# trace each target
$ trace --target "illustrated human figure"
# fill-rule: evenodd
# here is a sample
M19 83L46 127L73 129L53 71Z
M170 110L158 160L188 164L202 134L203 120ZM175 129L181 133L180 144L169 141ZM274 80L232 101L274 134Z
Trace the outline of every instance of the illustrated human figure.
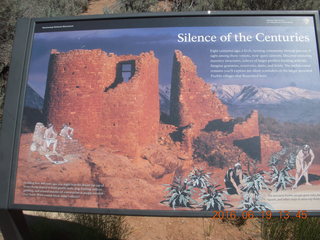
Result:
M240 189L242 185L241 184L243 180L243 175L242 168L240 163L236 163L234 167L229 169L226 174L224 180L228 194L232 195L235 194L239 194L241 193L241 189Z
M46 148L48 148L49 149L51 145L53 145L52 150L55 154L56 153L56 149L57 143L58 143L56 138L57 136L57 134L54 129L53 124L49 123L47 128L44 133L44 141Z
M70 127L70 123L69 125L67 124L63 124L62 128L59 134L61 136L67 139L71 140L73 135L74 129Z
M40 147L44 145L44 138L43 138L46 127L41 122L37 122L35 126L35 127L32 139L32 143L30 147L30 150L33 152L38 150L39 148Z
M296 166L295 183L293 187L296 188L302 176L304 176L306 181L306 185L312 185L309 183L308 174L308 170L313 162L315 156L312 150L309 145L304 145L300 151L298 153L296 157Z

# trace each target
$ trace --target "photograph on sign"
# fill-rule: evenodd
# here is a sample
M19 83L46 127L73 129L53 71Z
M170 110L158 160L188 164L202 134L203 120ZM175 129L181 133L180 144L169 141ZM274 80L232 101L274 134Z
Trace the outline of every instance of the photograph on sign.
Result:
M303 16L285 16L261 17L245 16L219 24L192 26L133 27L129 28L81 29L60 23L55 26L43 27L34 33L25 97L15 183L13 204L19 204L108 209L190 211L235 210L273 211L282 210L320 210L320 108L320 85L317 43L313 17Z

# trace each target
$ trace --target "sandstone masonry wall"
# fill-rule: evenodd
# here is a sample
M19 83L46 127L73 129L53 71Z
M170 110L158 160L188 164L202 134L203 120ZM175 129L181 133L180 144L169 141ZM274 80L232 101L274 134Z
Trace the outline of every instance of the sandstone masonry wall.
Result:
M158 67L158 61L153 52L143 53L138 56L128 55L120 56L97 49L95 50L74 50L64 53L53 50L50 59L45 99L44 110L47 122L52 122L58 131L63 123L70 123L74 130L74 139L78 139L87 146L104 146L133 157L139 154L140 148L157 141L157 136L159 125ZM115 84L117 80L117 69L120 63L127 61L134 62L134 74L129 81Z
M185 126L193 122L193 131L195 134L205 127L208 123L210 121L217 119L223 119L228 120L229 116L227 108L212 91L210 85L197 75L197 71L196 66L189 57L183 55L181 51L177 50L174 52L173 66L171 88L171 94L170 99L171 103L170 108L170 115L173 122L178 127Z
M260 135L259 124L259 120L258 111L254 110L250 114L245 121L237 124L235 124L233 132L228 136L238 140L252 138L252 137L256 137Z
M273 153L279 152L282 148L282 147L279 141L273 140L269 137L271 136L267 134L262 134L260 135L261 149L261 163L267 165Z

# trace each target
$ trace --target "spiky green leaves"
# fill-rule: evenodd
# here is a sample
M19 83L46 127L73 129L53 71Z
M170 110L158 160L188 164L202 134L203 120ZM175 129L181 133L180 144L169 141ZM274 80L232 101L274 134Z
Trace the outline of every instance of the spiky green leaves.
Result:
M233 206L230 204L226 203L227 200L225 196L222 188L219 189L220 185L210 185L205 189L201 189L201 194L200 198L204 200L198 205L205 211L217 211L224 210L226 205L227 206Z
M263 172L261 173L257 173L251 176L246 176L248 177L244 178L244 188L243 186L242 190L247 193L252 193L256 195L259 195L259 191L263 189L267 189L270 190L268 186L267 185L268 182L264 179Z
M190 174L189 173L188 179L189 177L188 184L189 185L197 188L201 188L201 189L209 185L210 185L209 181L211 173L205 173L203 169L200 169L194 168Z
M294 177L291 176L288 171L290 169L287 167L285 167L279 171L274 165L272 168L271 180L272 178L271 182L275 191L278 191L279 189L284 190L288 187L292 185L294 180Z
M192 205L198 203L194 200L193 200L191 196L193 192L193 187L187 184L187 180L181 181L181 178L177 177L175 179L172 184L165 184L165 186L169 186L164 190L169 192L165 197L167 198L164 200L160 202L162 203L166 203L171 207L174 209L177 207L187 207L192 208Z
M241 205L238 207L242 210L251 211L259 211L259 212L263 211L267 211L272 209L272 206L269 204L265 202L261 201L262 199L260 195L256 195L251 193L245 193L241 202Z
M204 211L223 210L227 206L233 206L227 203L226 204L227 200L224 195L223 188L220 188L220 185L215 185L210 182L210 174L201 169L194 168L188 176L188 178L183 181L180 177L175 178L172 184L164 184L168 187L164 190L169 193L165 196L166 199L160 202L166 204L174 209L177 207L185 207L192 208L196 207L200 208ZM195 189L196 188L200 189L199 197L203 202L199 203L191 197L194 197L196 192Z

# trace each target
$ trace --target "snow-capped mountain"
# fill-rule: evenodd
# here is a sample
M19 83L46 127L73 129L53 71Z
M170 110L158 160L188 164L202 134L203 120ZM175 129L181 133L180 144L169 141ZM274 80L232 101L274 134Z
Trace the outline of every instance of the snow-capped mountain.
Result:
M297 88L298 87L289 87L276 89L268 88L259 88L255 86L247 85L213 85L212 90L216 92L219 97L224 103L229 104L237 105L268 104L279 104L286 103L294 101L309 100L320 100L320 91L315 91Z
M170 113L170 92L171 88L170 85L159 85L160 104L160 106L161 112L165 113L169 115Z
M265 116L274 118L281 121L312 123L320 123L320 91L315 91L303 89L295 87L289 87L276 89L268 88L261 88L249 85L212 85L212 90L216 92L221 101L228 106L229 113L235 117L248 115L252 109L256 109Z
M320 123L320 91L315 91L303 89L295 87L289 87L276 89L268 88L261 88L249 85L213 85L212 88L213 92L216 92L221 101L228 106L229 114L234 117L245 117L254 109L258 110L260 114L266 117L271 117L280 121L286 122L309 123ZM170 85L160 85L159 88L161 112L168 114L170 113Z

